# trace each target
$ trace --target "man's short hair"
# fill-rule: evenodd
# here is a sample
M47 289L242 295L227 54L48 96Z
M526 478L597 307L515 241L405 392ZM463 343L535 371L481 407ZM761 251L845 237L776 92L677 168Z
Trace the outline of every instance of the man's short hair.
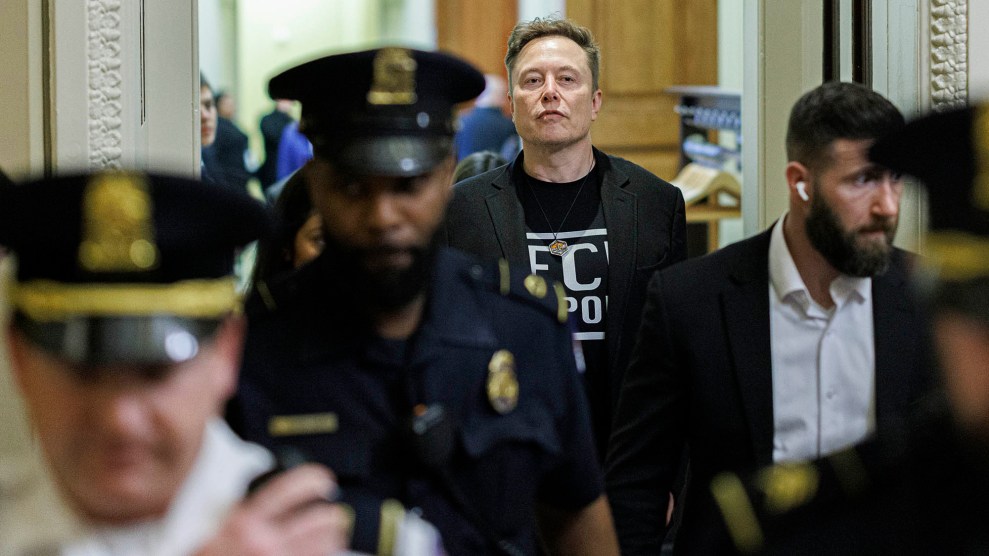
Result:
M892 103L881 95L860 84L845 82L828 82L802 95L791 110L786 139L787 160L799 162L812 169L819 169L829 161L831 142L840 139L859 140L868 139L877 140L905 126L904 117Z
M600 49L589 29L567 19L551 18L536 18L527 22L521 22L516 25L509 36L505 64L508 72L509 84L509 94L511 94L513 68L516 60L523 48L531 41L548 36L560 36L570 39L583 49L587 56L588 63L592 74L592 85L594 90L599 89L600 59Z

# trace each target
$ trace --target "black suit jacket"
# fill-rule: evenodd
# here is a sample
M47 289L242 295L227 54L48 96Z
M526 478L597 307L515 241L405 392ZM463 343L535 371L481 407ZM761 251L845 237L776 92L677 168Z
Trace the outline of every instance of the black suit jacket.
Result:
M248 137L231 121L222 117L217 117L217 125L216 138L212 146L218 166L218 173L222 175L219 179L226 185L240 189L246 188L250 175L245 165L245 153L248 148Z
M609 241L608 296L605 337L607 342L612 408L617 404L623 373L634 343L649 278L656 270L686 259L686 234L684 200L680 190L631 162L594 149L595 162L601 177L601 199ZM448 245L485 258L503 258L514 264L530 267L525 237L526 229L523 210L512 179L514 169L523 163L524 150L513 163L458 183L447 214L446 241Z
M706 535L697 516L709 502L708 485L712 476L723 469L742 470L772 464L774 425L769 300L769 247L771 230L659 273L651 281L639 337L622 391L607 463L607 486L624 554L658 554L663 539L667 501L685 442L689 445L692 479L687 494L686 512L676 540L677 551L694 552ZM913 302L906 278L910 255L895 249L890 270L872 280L875 353L876 421L878 435L899 432L912 404L927 392L928 374L923 344L924 324L920 309Z

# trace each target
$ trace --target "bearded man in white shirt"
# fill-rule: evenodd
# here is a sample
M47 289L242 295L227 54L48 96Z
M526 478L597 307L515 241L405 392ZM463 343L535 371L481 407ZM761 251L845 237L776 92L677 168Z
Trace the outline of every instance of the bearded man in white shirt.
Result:
M658 554L665 534L667 502L685 443L689 448L692 483L686 490L685 514L676 539L675 551L701 551L710 539L704 527L711 477L718 472L824 456L877 434L899 433L912 404L927 391L928 375L921 347L922 317L906 286L910 255L892 246L903 186L899 176L868 160L868 148L878 139L903 127L903 116L888 100L859 84L828 82L803 95L792 109L787 137L789 209L769 230L707 256L658 273L651 281L642 326L622 390L607 465L607 486L624 554Z

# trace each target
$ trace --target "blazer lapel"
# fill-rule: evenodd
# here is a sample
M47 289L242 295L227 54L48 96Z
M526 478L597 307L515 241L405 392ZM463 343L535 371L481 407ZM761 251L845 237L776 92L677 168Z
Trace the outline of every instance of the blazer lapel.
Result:
M484 198L501 251L500 256L514 263L527 263L528 259L525 237L525 224L523 212L515 190L509 181L514 164L506 167L504 171L498 175L492 183L492 191ZM521 163L521 158L517 158L515 163Z
M773 417L772 366L770 335L768 258L770 230L751 239L749 252L740 256L730 277L732 283L722 296L723 309L731 355L746 419L748 423L757 466L772 464Z
M627 176L613 167L605 154L594 150L602 177L602 183L600 192L603 212L608 235L608 313L606 325L606 338L608 338L609 368L616 366L618 350L618 339L624 326L627 301L637 264L637 200L634 194L624 189L629 180Z
M909 401L909 385L912 378L908 371L916 366L917 348L917 335L915 330L917 318L914 306L910 299L910 291L907 284L906 264L902 253L897 252L887 273L872 279L875 362L876 402L876 424L878 432L896 430Z

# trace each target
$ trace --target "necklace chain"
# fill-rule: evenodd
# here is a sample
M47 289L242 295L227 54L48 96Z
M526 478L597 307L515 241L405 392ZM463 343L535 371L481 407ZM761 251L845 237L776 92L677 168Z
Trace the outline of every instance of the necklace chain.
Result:
M584 177L573 200L556 231L554 231L548 216L540 202L534 188L529 180L533 179L526 174L530 192L546 222L549 229L553 237L553 241L550 245L550 252L555 255L562 257L570 250L567 242L558 239L558 235L561 231L581 194L583 189L587 182L596 162L592 159L591 165Z

